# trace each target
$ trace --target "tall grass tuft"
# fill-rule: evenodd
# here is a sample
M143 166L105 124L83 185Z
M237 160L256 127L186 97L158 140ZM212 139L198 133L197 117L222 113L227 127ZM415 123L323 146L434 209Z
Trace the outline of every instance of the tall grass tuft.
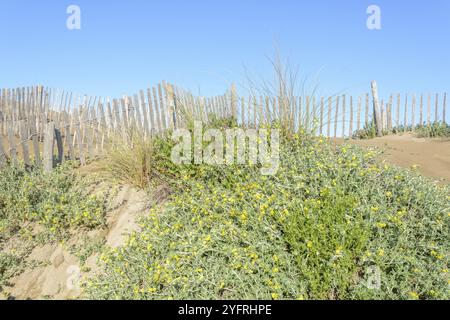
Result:
M266 124L271 124L276 123L285 132L288 137L300 132L309 135L313 135L318 131L319 127L318 114L314 112L313 104L315 96L317 92L317 82L307 86L307 79L300 76L299 68L291 63L288 59L283 60L278 52L270 61L273 71L273 75L272 79L266 79L256 80L254 76L247 74L247 83L245 86L250 93L251 98L255 106L262 109L264 118L260 120ZM316 103L317 111L321 101L317 100ZM245 114L240 116L245 118ZM307 100L308 95L311 99ZM333 110L335 105L333 101Z
M149 136L145 136L143 132L135 128L129 130L122 135L117 133L112 135L108 143L104 158L99 163L99 168L111 178L117 181L135 186L142 189L148 188L152 174L153 139Z

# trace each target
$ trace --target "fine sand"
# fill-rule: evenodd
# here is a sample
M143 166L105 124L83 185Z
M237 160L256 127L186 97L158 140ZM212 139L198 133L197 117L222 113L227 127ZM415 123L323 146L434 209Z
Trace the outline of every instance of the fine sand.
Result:
M401 135L391 135L368 140L352 140L336 139L337 144L345 142L365 147L377 147L384 151L382 158L390 163L401 167L410 168L415 165L420 173L435 180L437 180L442 184L450 184L450 139L432 139L418 138L410 134L405 134Z

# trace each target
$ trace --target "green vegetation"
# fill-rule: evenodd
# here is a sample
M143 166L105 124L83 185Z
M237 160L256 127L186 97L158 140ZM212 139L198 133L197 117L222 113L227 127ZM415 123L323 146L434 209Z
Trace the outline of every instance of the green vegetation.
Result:
M171 140L157 137L152 143L158 151L151 164L151 174L170 187L172 194L166 202L152 208L150 214L140 222L141 230L130 235L126 245L116 249L107 249L101 256L105 272L85 283L85 297L97 299L448 299L449 228L450 206L449 188L438 186L411 172L388 166L378 162L376 152L346 145L336 147L324 139L289 134L284 136L280 152L282 165L275 176L261 176L258 166L218 166L196 165L174 166L170 161ZM379 273L381 286L377 288L369 285L373 270Z
M93 229L104 225L105 204L104 199L89 195L87 183L74 172L73 164L67 163L48 173L38 170L29 170L21 166L3 168L0 179L0 291L10 277L15 275L24 268L26 258L36 244L43 241L47 243L69 237L73 229ZM18 249L8 243L14 239L19 239L21 245Z
M384 135L393 134L401 134L407 132L413 132L417 137L424 138L446 138L450 137L450 127L448 124L440 122L435 122L428 125L424 124L415 126L406 126L406 127L402 125L394 127L391 132L385 131L383 133ZM365 128L355 131L353 135L353 139L371 139L376 137L376 129L373 123L370 124L363 127Z
M5 253L0 252L0 290L6 284L8 279L13 276L17 274L21 271L21 264L20 257L16 255Z
M420 125L415 128L416 134L419 137L433 138L442 137L440 138L445 137L449 138L450 136L450 125L440 122L435 122L429 125Z
M40 170L27 170L22 167L10 167L2 171L0 178L0 202L1 240L9 237L25 223L36 222L43 226L56 235L64 233L69 227L79 227L94 228L101 225L104 221L104 204L101 199L87 194L86 185L73 171L70 163L57 168L49 173L45 173Z
M376 137L376 128L373 122L369 122L371 123L364 125L364 127L362 129L355 131L353 135L353 139L372 139Z

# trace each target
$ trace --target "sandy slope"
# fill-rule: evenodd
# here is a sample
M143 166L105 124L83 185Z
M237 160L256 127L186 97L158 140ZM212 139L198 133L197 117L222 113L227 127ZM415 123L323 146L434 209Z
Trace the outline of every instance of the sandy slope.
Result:
M404 134L402 135L391 135L379 138L368 140L346 140L347 142L361 146L370 147L377 147L385 151L383 158L388 162L402 167L409 168L415 164L420 173L424 175L439 181L443 184L450 184L450 139L431 139L417 138L410 134ZM342 143L344 139L337 139L337 143Z
M24 272L10 280L12 287L7 288L7 296L0 294L0 299L74 299L80 295L80 289L75 284L77 279L88 277L99 270L97 263L98 257L97 253L91 255L81 269L80 260L68 250L71 245L78 244L84 245L94 241L103 240L111 247L116 247L123 244L127 234L137 229L136 218L146 213L149 206L148 196L142 191L138 191L131 187L126 186L120 188L110 201L112 209L107 214L107 227L102 230L94 230L82 235L78 234L67 243L61 244L49 244L34 248L27 261L40 262L40 266L28 269ZM103 183L95 189L111 188ZM80 242L82 237L87 237L87 242Z

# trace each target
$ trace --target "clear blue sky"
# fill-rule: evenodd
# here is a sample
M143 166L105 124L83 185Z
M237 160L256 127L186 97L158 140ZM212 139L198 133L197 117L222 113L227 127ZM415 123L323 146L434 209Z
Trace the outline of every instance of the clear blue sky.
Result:
M0 88L40 84L63 89L70 89L77 93L107 96L130 94L154 84L163 79L206 94L222 94L231 81L241 82L244 75L244 66L254 75L268 77L270 70L268 59L274 52L274 47L278 46L283 55L301 67L302 75L313 79L320 70L319 91L325 95L340 92L359 94L368 91L372 78L378 81L382 97L394 92L412 92L421 93L450 91L450 0L413 1L407 0L317 0L313 1L237 0L208 1L182 0L161 1L157 0L71 0L0 0ZM380 5L382 12L382 30L372 32L366 28L366 9L371 4ZM81 6L81 30L70 31L66 27L66 9L71 3Z

